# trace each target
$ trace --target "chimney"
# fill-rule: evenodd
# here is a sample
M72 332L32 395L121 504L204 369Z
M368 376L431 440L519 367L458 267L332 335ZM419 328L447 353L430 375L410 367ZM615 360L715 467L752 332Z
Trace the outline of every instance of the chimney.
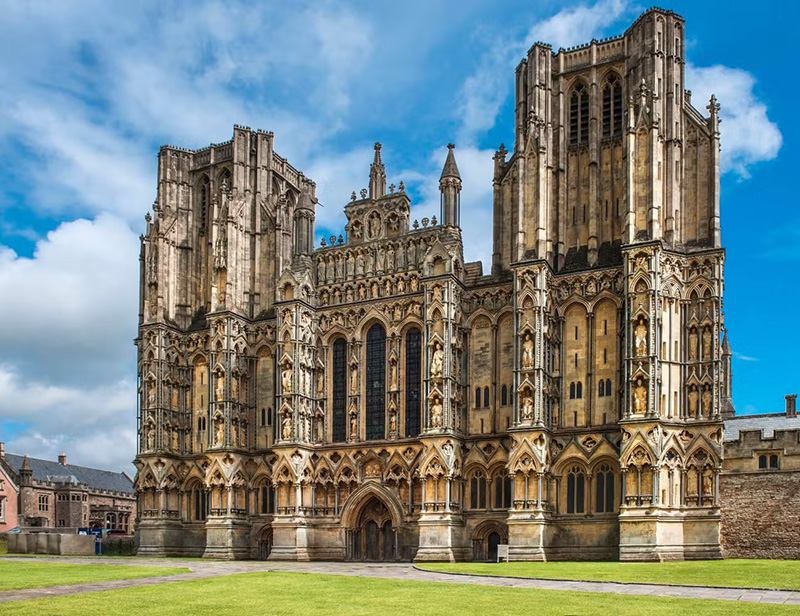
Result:
M62 465L62 466L66 466L67 462L67 458L66 453L62 452L58 454L58 463Z
M0 459L5 459L5 455L4 442L0 441Z
M785 397L785 412L787 418L793 418L797 417L796 404L797 394L787 394Z

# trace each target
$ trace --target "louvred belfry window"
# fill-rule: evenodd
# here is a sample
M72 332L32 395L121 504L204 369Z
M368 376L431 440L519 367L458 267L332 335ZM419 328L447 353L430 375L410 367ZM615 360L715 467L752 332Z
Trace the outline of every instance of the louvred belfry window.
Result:
M570 134L569 141L570 145L576 145L588 142L589 117L589 96L585 84L579 83L572 92L570 96Z

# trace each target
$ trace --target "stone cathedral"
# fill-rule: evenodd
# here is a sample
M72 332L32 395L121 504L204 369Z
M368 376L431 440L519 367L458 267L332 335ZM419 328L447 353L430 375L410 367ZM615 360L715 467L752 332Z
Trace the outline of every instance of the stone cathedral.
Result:
M140 390L138 476L140 554L275 559L462 560L495 558L498 544L508 544L511 560L576 559L665 560L721 557L719 485L724 417L731 415L730 358L722 315L724 251L720 244L719 107L714 98L697 109L684 85L684 20L674 12L651 8L623 34L565 50L536 42L515 70L515 144L494 154L492 263L464 262L460 206L462 184L452 143L442 167L440 216L414 221L404 182L388 183L380 144L376 144L367 187L345 204L346 228L314 248L315 183L273 150L273 133L235 126L232 141L197 150L166 146L160 150L157 199L141 242L141 288L138 363Z

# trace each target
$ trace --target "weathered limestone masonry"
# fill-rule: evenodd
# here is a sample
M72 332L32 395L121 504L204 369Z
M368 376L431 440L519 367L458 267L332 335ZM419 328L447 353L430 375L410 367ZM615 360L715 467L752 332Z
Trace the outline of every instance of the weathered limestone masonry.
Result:
M402 182L388 185L378 143L368 185L345 206L346 228L314 250L315 184L273 151L273 134L235 126L232 141L196 151L164 146L160 153L158 196L141 243L140 388L138 477L140 554L296 559L445 560L493 558L499 543L509 543L511 559L567 558L645 560L720 557L719 475L722 463L722 410L730 411L730 359L721 312L724 262L719 219L719 106L712 97L704 117L684 88L684 21L673 12L654 8L643 14L623 35L565 50L536 42L516 70L516 141L510 152L502 144L494 157L494 246L490 273L484 275L481 263L464 263L460 222L461 179L451 143L440 180L441 216L411 223L411 202Z
M725 420L725 457L720 484L720 498L722 505L722 540L723 554L727 557L768 558L800 558L800 422L795 409L796 394L786 396L786 413L741 417ZM752 423L762 426L753 428Z

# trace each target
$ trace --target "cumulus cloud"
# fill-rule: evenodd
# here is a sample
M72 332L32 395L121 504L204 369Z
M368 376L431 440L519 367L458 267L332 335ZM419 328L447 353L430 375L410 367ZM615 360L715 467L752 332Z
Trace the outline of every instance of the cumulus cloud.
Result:
M519 39L508 41L506 36L488 44L475 72L465 80L460 93L460 110L462 122L459 138L462 143L471 144L482 134L493 127L503 104L511 92L513 70L531 45L538 41L552 44L554 49L582 43L601 35L605 28L614 23L625 12L626 2L622 0L602 0L590 5L582 5L563 9L551 17L537 22Z
M777 125L769 119L766 105L755 93L756 80L753 75L742 69L718 65L703 67L686 64L686 87L692 91L694 104L704 113L708 113L704 108L713 93L720 103L721 135L721 169L723 173L733 172L743 178L750 177L749 167L756 163L774 159L782 146L782 135Z

